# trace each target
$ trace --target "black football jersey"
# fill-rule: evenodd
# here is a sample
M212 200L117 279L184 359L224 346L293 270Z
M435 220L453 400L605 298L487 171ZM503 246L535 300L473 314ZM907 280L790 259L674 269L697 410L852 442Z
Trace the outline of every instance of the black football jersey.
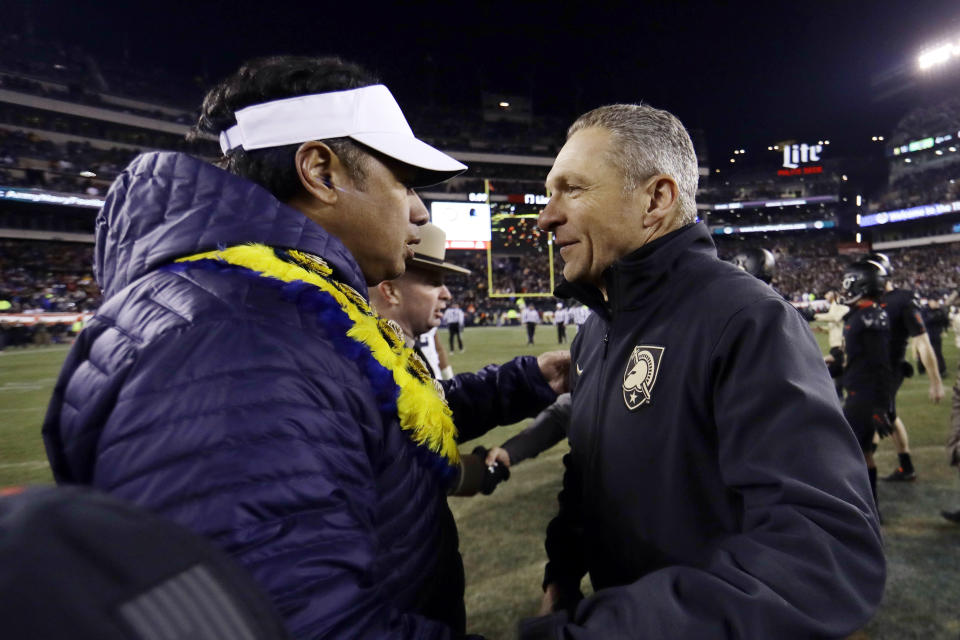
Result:
M913 291L906 289L894 289L883 296L880 304L887 313L890 323L891 342L890 349L891 364L898 365L905 357L908 338L925 333L925 328L921 314L921 306L919 298Z
M866 396L870 396L878 406L884 406L889 393L892 368L889 352L890 348L891 325L887 312L876 303L871 301L861 301L845 316L843 333L844 349L844 361L843 384L844 388Z

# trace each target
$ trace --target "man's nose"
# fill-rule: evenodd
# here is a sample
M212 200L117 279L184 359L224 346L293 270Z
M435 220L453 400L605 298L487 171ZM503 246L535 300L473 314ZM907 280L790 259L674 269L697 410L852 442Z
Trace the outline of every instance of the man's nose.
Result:
M439 298L441 300L448 300L452 299L452 295L446 285L442 285Z
M537 221L537 226L543 231L553 231L556 226L558 226L559 222L558 208L553 198L551 198L543 209L539 213Z
M429 213L424 203L418 194L412 192L408 197L410 209L409 212L411 223L421 227L429 221Z

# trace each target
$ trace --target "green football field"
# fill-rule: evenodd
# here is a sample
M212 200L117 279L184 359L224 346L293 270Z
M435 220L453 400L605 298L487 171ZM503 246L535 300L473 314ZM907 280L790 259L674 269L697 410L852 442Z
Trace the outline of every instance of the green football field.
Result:
M947 397L939 406L928 402L926 377L918 376L907 380L899 396L900 412L907 424L919 480L909 484L880 484L880 500L887 546L888 576L885 598L878 614L856 638L896 639L915 638L957 638L960 632L960 528L939 516L941 508L960 509L960 483L956 469L947 466L944 447L949 428L950 392L957 366L957 353L951 334L943 339L949 371L946 381ZM453 498L451 502L458 521L467 578L468 630L494 639L514 637L516 621L536 612L545 557L543 542L546 525L555 511L566 444L562 444L514 468L512 478L489 497ZM52 482L40 436L40 424L67 347L42 347L0 351L0 485ZM535 354L556 347L553 327L543 326L537 332L537 345L528 348L522 327L469 329L464 334L466 352L451 355L456 372L469 371L522 354ZM489 447L502 442L521 429L523 424L494 430L476 441L462 445L467 452L479 443ZM896 460L890 441L882 442L877 457L881 476L893 470ZM826 334L816 333L822 345Z

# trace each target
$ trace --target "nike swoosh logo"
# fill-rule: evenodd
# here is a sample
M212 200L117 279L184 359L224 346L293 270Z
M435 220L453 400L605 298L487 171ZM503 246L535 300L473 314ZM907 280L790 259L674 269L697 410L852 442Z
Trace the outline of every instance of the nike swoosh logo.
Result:
M576 368L578 376L583 374L583 370L580 366L578 362L576 365Z

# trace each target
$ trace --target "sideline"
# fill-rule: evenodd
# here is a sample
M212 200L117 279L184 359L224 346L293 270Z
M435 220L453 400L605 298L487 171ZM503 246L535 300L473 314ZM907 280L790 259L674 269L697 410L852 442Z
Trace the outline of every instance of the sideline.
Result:
M49 463L45 460L41 461L32 461L12 463L0 463L0 470L15 469L36 469L49 467Z
M12 348L7 348L0 352L0 358L16 356L17 355L31 355L41 353L56 352L69 350L72 345L59 345L51 347L35 348L18 349L15 351L11 351Z

